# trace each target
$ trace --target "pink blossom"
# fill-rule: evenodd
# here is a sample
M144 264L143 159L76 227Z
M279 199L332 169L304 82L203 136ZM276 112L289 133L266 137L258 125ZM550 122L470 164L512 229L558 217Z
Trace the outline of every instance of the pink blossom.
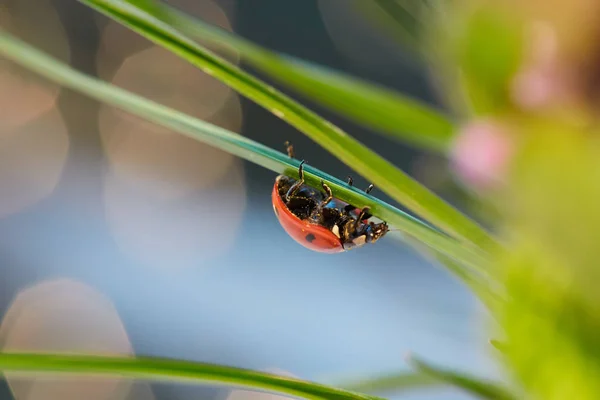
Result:
M509 135L498 123L490 120L476 120L463 127L455 141L451 155L453 167L457 175L467 184L477 189L484 190L501 183L504 179L508 162L512 153L513 144Z
M514 103L523 108L530 110L542 108L565 100L568 95L569 88L572 83L570 77L560 59L556 33L553 27L547 23L536 22L531 25L524 63L520 70L514 78L511 87L511 92Z

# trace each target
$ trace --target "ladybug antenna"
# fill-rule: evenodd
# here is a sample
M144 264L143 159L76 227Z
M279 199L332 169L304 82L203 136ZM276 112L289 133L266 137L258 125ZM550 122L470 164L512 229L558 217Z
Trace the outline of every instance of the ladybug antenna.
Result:
M387 232L393 232L402 231L401 229L387 229Z
M401 230L403 229L391 229L391 228L386 231L391 232L403 231Z

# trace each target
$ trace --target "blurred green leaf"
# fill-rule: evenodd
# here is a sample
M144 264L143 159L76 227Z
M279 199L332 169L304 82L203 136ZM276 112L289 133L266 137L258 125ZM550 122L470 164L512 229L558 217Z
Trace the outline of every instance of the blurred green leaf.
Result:
M120 108L133 114L245 159L275 172L297 177L298 160L292 160L286 155L237 134L161 105L102 81L83 74L33 48L25 43L0 30L0 54L52 80L96 99ZM459 260L474 269L483 271L487 260L480 252L466 247L455 240L401 211L353 187L340 180L309 166L305 166L306 182L318 188L322 179L330 185L336 197L360 207L370 206L372 214L386 221L406 235L415 239L453 259Z
M580 269L580 266L561 262L553 253L547 253L531 239L515 246L510 254L500 260L501 264L507 271L507 301L501 304L495 315L507 339L507 346L502 353L502 359L514 377L527 391L531 397L547 400L575 399L580 400L594 400L600 398L600 344L598 338L600 324L598 300L590 302L586 298L585 289L574 281L574 277L566 281L558 281L568 275L568 268ZM599 283L595 276L589 276L589 283ZM592 267L597 268L597 261Z
M506 343L495 339L490 339L489 342L495 349L501 352L506 352L507 347Z
M516 16L510 15L496 5L492 5L478 9L469 15L464 27L464 31L455 44L458 55L457 61L462 74L463 82L466 86L474 112L484 114L497 111L507 106L510 102L510 81L520 66L523 55L523 41L522 26L518 24Z
M474 271L469 265L465 263L447 256L447 255L437 251L425 248L423 252L425 256L429 258L435 264L439 263L448 271L464 284L478 297L481 302L489 308L495 307L498 301L502 300L501 294L501 289L496 281L492 279L481 271ZM410 238L406 240L416 248L424 247L423 245Z
M205 43L239 53L245 61L282 83L289 86L310 97L310 99L333 109L356 122L365 124L406 142L432 150L443 152L447 150L453 135L453 125L447 116L420 101L387 89L316 64L309 63L299 59L270 51L231 33L169 7L158 1L148 0L128 0L128 2L144 9L152 15L184 33Z
M433 387L445 386L445 383L427 374L415 372L403 372L369 379L352 380L342 381L334 385L337 387L342 387L350 391L366 393L379 393L397 391L405 392L409 390Z
M400 45L409 50L416 56L420 56L421 49L419 41L422 30L426 27L424 19L425 15L424 10L427 6L425 0L373 0L368 2L357 0L354 3L362 12L371 17L378 23L378 27L384 28L389 33L391 37L397 40Z
M507 300L494 310L507 345L502 353L503 359L513 375L532 397L547 400L575 399L580 400L600 399L600 293L600 280L598 234L600 223L600 144L598 129L563 120L556 115L518 121L522 144L513 162L510 184L495 200L505 216L501 227L512 250L496 259L502 273L501 281L506 287Z
M498 400L515 400L516 398L511 395L503 388L498 384L452 371L442 369L432 366L425 362L410 356L410 362L415 368L421 372L455 387L463 390L481 399Z
M50 354L0 353L0 370L18 372L52 372L86 374L118 375L131 378L159 380L163 381L202 382L221 385L234 386L262 391L266 391L317 400L384 400L378 397L355 393L289 377L282 377L271 374L236 368L216 365L167 359L145 357L129 358Z
M485 230L397 168L332 124L261 81L244 72L234 65L217 56L143 10L123 1L113 0L80 0L185 59L269 110L297 128L392 197L425 219L462 240L465 246L489 250L495 249L497 244Z

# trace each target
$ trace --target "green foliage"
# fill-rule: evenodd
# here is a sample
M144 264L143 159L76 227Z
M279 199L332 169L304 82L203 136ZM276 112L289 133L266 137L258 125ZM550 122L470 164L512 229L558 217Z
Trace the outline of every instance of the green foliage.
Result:
M417 100L387 89L321 66L289 56L275 53L219 28L197 19L157 1L142 0L128 0L131 4L141 7L154 17L163 21L191 37L216 47L241 55L243 60L284 84L293 88L317 102L330 108L355 121L380 130L394 138L432 150L443 152L447 150L454 131L453 124L447 116Z
M468 393L472 394L481 399L496 400L511 400L516 399L506 389L495 383L485 381L478 378L455 372L435 367L417 358L411 357L411 362L415 368L425 374L440 380L463 390Z
M426 19L425 16L426 2L406 2L402 0L375 0L368 2L358 0L354 0L353 5L361 12L375 23L377 27L387 32L391 38L395 39L403 49L410 51L412 57L420 57L422 49L420 43L420 36L423 30ZM421 63L424 61L419 59L417 62Z
M82 74L5 33L0 30L0 52L5 56L54 81L155 123L176 131L269 169L275 172L297 177L298 160L292 160L286 155L242 136L161 105L102 81ZM433 251L438 252L455 261L468 266L465 272L470 268L483 271L482 267L486 259L480 251L464 247L457 241L390 205L348 185L344 182L312 167L306 165L305 172L307 183L318 186L322 180L329 184L336 197L361 207L370 206L373 214L387 221L410 238L426 245Z
M488 8L482 7L471 14L462 28L464 29L456 39L454 45L456 49L458 67L461 71L463 79L473 110L480 115L495 112L507 106L510 102L509 91L511 86L510 82L521 62L523 49L521 29L515 20L515 15L509 15L497 7L493 6Z
M471 289L491 311L495 324L493 351L511 376L510 387L432 366L420 360L411 360L418 373L394 375L346 385L355 389L372 391L449 384L482 399L528 398L550 400L573 398L585 400L600 399L600 296L598 291L600 250L597 231L600 224L600 131L595 113L598 104L588 107L575 102L577 119L545 109L529 113L511 103L511 82L524 61L526 13L502 8L492 1L452 2L444 5L450 13L435 13L441 24L430 27L439 60L439 77L450 98L467 99L471 114L490 117L509 126L514 151L509 162L510 170L502 184L485 192L481 199L495 208L493 223L503 241L501 247L490 234L387 161L317 114L208 50L204 44L239 53L245 61L279 81L347 117L412 144L447 153L456 128L447 116L413 99L326 68L275 53L151 0L80 0L176 54L288 122L436 228L311 167L306 167L307 183L316 187L322 178L332 187L335 196L358 206L370 206L374 214L403 232L403 239L439 262ZM204 142L279 173L297 177L298 162L260 144L81 74L0 31L0 53L45 77L168 128ZM376 399L372 397L287 378L224 367L167 360L0 354L0 369L27 371L67 371L116 373L134 377L199 380L268 390L315 399ZM421 14L412 16L398 1L375 1L372 5L396 22L414 18L403 40L414 37ZM579 115L591 114L582 124ZM571 94L582 88L571 87Z
M390 374L369 379L361 378L338 383L337 386L353 391L365 393L383 393L388 391L392 391L396 392L400 390L404 392L413 389L419 389L433 387L443 388L446 384L441 380L430 375L417 372L400 372L402 373Z
M573 398L584 400L600 398L600 295L597 287L600 277L598 262L600 255L596 231L600 223L600 212L597 201L600 197L600 143L595 132L582 133L577 128L552 120L526 124L527 142L515 165L513 183L510 191L503 198L506 218L505 228L511 241L511 251L497 261L504 271L503 280L508 294L507 301L499 304L496 312L508 345L502 353L515 376L533 397L551 400Z
M487 251L495 247L495 242L485 230L389 162L332 124L268 85L244 72L234 65L217 56L178 31L146 12L149 2L144 0L141 9L129 3L117 0L80 0L165 48L173 52L192 64L215 77L300 130L351 168L355 170L383 191L421 217L465 242L465 246L479 248Z
M21 372L70 372L75 371L79 374L114 374L130 378L159 380L177 382L192 382L209 383L215 385L228 385L257 390L276 392L293 396L300 396L307 399L316 400L384 400L379 397L361 394L288 377L282 377L271 374L236 368L202 363L195 363L178 360L144 357L134 358L48 354L2 353L0 357L0 369Z
M438 82L443 90L443 95L449 107L462 118L470 118L474 115L491 115L511 109L511 81L521 64L524 54L524 23L518 14L509 9L508 5L495 2L481 1L467 1L445 6L444 10L433 15L428 37L425 42L428 53L432 61L443 65L436 69Z

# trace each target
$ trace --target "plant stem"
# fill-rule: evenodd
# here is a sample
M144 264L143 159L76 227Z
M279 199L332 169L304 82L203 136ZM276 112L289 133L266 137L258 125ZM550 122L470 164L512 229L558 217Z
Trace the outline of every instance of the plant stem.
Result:
M301 380L248 370L224 366L167 359L145 357L135 358L50 354L0 353L0 370L15 372L31 372L115 375L132 378L171 381L201 382L260 390L301 397L313 400L384 400L381 398L352 392Z
M279 173L297 177L298 162L277 151L239 135L156 103L100 80L81 73L37 50L25 43L0 30L0 54L58 83L153 122L196 139ZM360 207L371 206L372 214L386 221L407 235L448 256L481 271L486 271L487 262L485 254L475 249L470 248L403 212L353 187L312 167L306 166L305 171L307 183L317 187L322 179L330 185L336 197Z
M275 89L211 52L163 22L153 17L142 9L121 0L80 0L150 40L171 51L270 111L304 133L351 168L355 170L393 198L425 219L449 233L469 246L489 251L498 246L488 233L481 227L396 167L334 125Z

